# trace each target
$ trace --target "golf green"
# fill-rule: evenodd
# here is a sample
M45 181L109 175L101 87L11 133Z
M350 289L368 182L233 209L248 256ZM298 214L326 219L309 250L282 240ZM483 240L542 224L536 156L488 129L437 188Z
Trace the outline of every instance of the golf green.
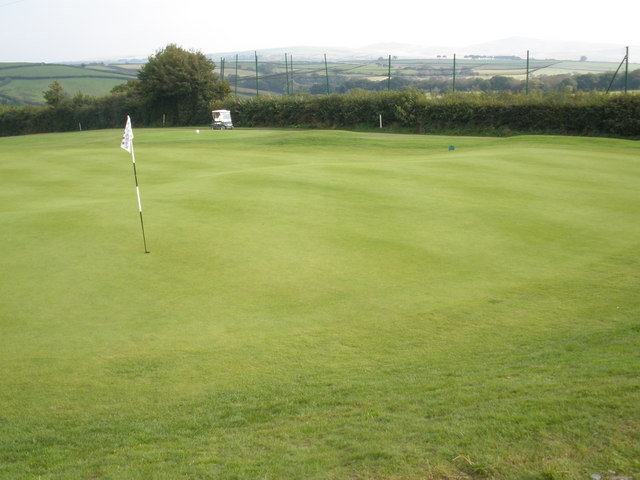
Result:
M130 154L119 148L122 130L0 138L0 479L205 479L408 479L481 478L584 479L593 474L634 478L640 475L640 143L625 140L540 136L504 138L448 137L304 130L255 130L135 129L136 164L149 254L145 254Z

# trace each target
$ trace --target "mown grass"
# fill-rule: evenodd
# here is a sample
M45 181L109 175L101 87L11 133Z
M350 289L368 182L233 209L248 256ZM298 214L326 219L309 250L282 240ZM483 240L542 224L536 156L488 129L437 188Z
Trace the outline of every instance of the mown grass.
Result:
M637 142L554 137L462 138L317 131L211 130L133 130L150 255L143 254L130 158L119 146L120 130L0 138L0 270L0 478L159 478L311 478L432 479L451 478L585 478L612 470L629 477L640 475L639 314L639 148Z

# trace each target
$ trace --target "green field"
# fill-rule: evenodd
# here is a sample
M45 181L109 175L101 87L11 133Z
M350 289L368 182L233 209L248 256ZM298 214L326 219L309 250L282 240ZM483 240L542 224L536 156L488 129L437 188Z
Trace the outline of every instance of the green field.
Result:
M108 94L112 88L129 80L136 79L140 64L102 64L66 65L35 63L0 63L0 104L13 105L44 104L43 94L55 80L59 82L68 95L73 96L78 93L100 97ZM293 61L291 73L283 61L259 61L259 89L262 94L281 94L286 91L287 76L291 75L300 86L324 82L327 70L332 84L336 79L384 81L388 78L389 69L388 60L381 58L377 60L363 61L357 63L328 59L327 65L322 61ZM460 57L456 63L457 77L490 78L494 76L508 76L522 80L526 75L526 60L465 59ZM397 59L393 58L391 74L393 78L414 80L452 77L454 59ZM530 64L531 77L547 75L597 73L613 72L619 67L619 63L609 62L539 60L531 59ZM247 96L254 95L256 90L255 61L240 61L237 65L233 58L225 58L223 73L221 59L215 58L216 72L231 83L232 89L236 93L236 67L238 79L237 94ZM640 68L640 63L631 63L628 69L632 72Z
M108 94L112 88L129 80L137 78L137 69L126 68L128 65L70 65L23 63L0 63L0 104L13 105L44 104L44 93L54 81L58 82L69 96L73 96L79 93L92 96L102 96Z
M640 476L640 144L632 141L563 137L466 138L300 130L252 130L134 129L136 156L149 254L144 254L130 156L119 147L121 130L0 138L0 479L464 479L578 479Z
M388 78L389 64L387 58L356 63L328 60L327 65L322 61L294 61L292 76L298 80L314 75L319 76L318 82L325 78L325 68L331 78L366 79L382 81ZM527 69L526 59L517 60L475 59L457 58L456 63L456 74L458 78L490 78L496 76L514 77L521 80L526 77ZM391 77L415 80L453 77L453 58L435 59L398 59L394 58L391 63ZM615 72L620 63L613 62L542 60L530 59L529 70L531 78L543 76ZM282 77L282 82L286 82L287 68L283 62L267 61L259 63L260 79ZM242 61L238 63L238 75L241 85L246 86L255 81L255 62ZM226 58L225 78L229 79L229 75L235 75L235 61ZM629 72L640 69L640 63L629 63Z

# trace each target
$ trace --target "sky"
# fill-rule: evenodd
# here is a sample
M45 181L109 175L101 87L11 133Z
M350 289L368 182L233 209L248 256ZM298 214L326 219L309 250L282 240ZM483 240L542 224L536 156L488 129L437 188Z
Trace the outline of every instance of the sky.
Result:
M569 0L540 0L524 2L510 0L404 1L383 2L352 0L327 0L308 2L297 0L240 1L188 0L175 1L143 0L0 0L0 62L45 62L86 61L129 58L146 58L171 43L205 53L232 52L297 46L340 47L358 48L373 44L393 42L429 46L465 46L514 37L525 37L551 41L578 41L626 46L640 44L640 29L638 23L640 4L638 0L619 0L609 5L598 2L597 7L589 6L589 2Z

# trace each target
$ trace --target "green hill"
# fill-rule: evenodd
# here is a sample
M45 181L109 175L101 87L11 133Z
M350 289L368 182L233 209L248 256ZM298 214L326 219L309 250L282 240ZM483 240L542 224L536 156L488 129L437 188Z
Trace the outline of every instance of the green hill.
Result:
M117 65L92 64L86 65L66 65L35 63L0 63L0 104L11 105L44 104L43 92L47 90L52 82L57 81L69 95L74 95L80 92L87 95L100 96L109 92L114 86L136 78L138 68L127 68Z

